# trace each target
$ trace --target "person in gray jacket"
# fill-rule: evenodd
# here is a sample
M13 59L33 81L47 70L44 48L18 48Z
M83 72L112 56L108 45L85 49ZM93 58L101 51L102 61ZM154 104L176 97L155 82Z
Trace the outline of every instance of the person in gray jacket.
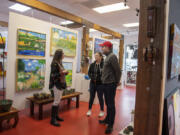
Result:
M107 41L100 45L102 48L103 54L106 55L106 58L104 62L104 66L102 72L102 84L103 84L102 88L104 92L106 107L107 105L107 114L105 119L98 122L101 124L106 124L108 125L106 130L105 133L105 134L109 134L112 133L113 129L114 122L115 118L115 111L116 113L115 105L115 101L116 89L120 82L121 74L120 66L118 60L117 56L114 54L113 54L112 50L113 46L111 42Z

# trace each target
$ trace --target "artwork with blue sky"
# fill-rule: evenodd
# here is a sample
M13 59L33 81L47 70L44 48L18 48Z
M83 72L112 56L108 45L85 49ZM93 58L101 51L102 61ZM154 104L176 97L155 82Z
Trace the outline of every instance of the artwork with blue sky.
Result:
M17 50L18 48L18 55L22 55L35 56L45 56L45 52L46 40L46 34L43 34L39 33L26 30L20 29L18 31L18 39L17 43L18 47Z
M45 77L45 60L37 59L18 59L17 62L17 91L23 91L35 89L42 89L44 87Z

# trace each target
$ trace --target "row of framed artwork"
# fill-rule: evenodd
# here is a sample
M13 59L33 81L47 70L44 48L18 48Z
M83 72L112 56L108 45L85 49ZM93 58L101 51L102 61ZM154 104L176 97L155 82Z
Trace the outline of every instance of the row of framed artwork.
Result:
M26 56L32 56L45 57L46 49L46 34L44 34L27 30L23 29L18 29L17 32L17 55ZM50 56L53 56L56 50L59 49L63 49L65 56L70 57L75 57L76 55L77 37L77 32L67 31L69 30L64 30L56 28L51 28L51 32L50 49Z
M32 59L18 58L16 64L17 64L16 77L16 92L20 92L25 91L43 89L45 85L46 67L46 60L42 59ZM71 62L63 62L65 69L69 71L69 73L66 77L67 86L71 86L72 84L72 79L73 67L73 63Z

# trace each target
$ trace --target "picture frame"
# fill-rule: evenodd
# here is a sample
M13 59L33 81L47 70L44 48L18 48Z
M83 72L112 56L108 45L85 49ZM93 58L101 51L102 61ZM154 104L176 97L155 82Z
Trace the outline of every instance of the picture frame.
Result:
M178 77L178 76L180 73L180 62L176 62L179 61L180 61L180 30L176 24L172 24L170 27L170 36L169 51L168 69L168 79L172 79Z
M180 116L179 118L180 114L180 88L177 88L173 90L165 99L164 107L163 122L163 135L175 135L179 134L180 130Z
M63 65L66 70L68 70L69 74L67 75L66 76L66 82L68 87L71 87L72 86L73 74L73 62L63 62Z
M45 80L46 60L42 59L38 59L32 58L33 59L23 58L18 58L16 61L16 92L20 92L36 90L42 90L44 88L45 84Z
M41 33L33 31L20 28L17 31L17 55L22 56L40 57L45 57L46 53L46 34Z
M53 27L51 28L51 32L50 49L50 56L53 56L56 50L58 49L62 49L66 57L75 57L76 55L76 51L78 40L78 32L72 31L73 30L63 29Z

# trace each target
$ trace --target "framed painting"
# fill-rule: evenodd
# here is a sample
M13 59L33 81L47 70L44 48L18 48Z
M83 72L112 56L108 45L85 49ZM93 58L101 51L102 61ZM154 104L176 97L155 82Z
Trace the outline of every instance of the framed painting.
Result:
M6 42L6 37L1 37L0 35L0 48L3 49L5 48Z
M73 70L72 72L73 67L73 63L71 62L63 62L63 65L66 70L68 70L69 73L66 77L66 82L68 87L72 86L72 76Z
M135 71L127 71L126 85L136 85L136 78L137 72Z
M94 54L97 52L102 52L100 44L101 44L106 41L107 41L107 40L100 38L94 38Z
M169 70L168 73L168 77L169 79L173 79L173 78L178 76L180 73L180 61L179 63L180 59L180 30L177 25L173 24L172 23L170 30L171 28L170 39L169 51L169 55L168 70Z
M163 135L178 135L180 132L180 116L179 118L180 114L180 89L178 88L176 88L167 98L166 96L164 107L164 112L163 129Z
M42 89L44 88L45 80L45 60L41 59L17 59L17 65L16 82L16 91L18 92L30 90L37 90Z
M44 57L45 55L46 39L46 34L39 33L26 30L20 29L18 29L17 46L17 53L18 55L33 56L37 56Z
M66 31L68 30L63 30L56 28L52 28L51 31L51 35L50 50L50 54L52 57L57 49L62 49L64 52L65 56L70 57L75 57L76 55L77 38L77 34L76 32Z

